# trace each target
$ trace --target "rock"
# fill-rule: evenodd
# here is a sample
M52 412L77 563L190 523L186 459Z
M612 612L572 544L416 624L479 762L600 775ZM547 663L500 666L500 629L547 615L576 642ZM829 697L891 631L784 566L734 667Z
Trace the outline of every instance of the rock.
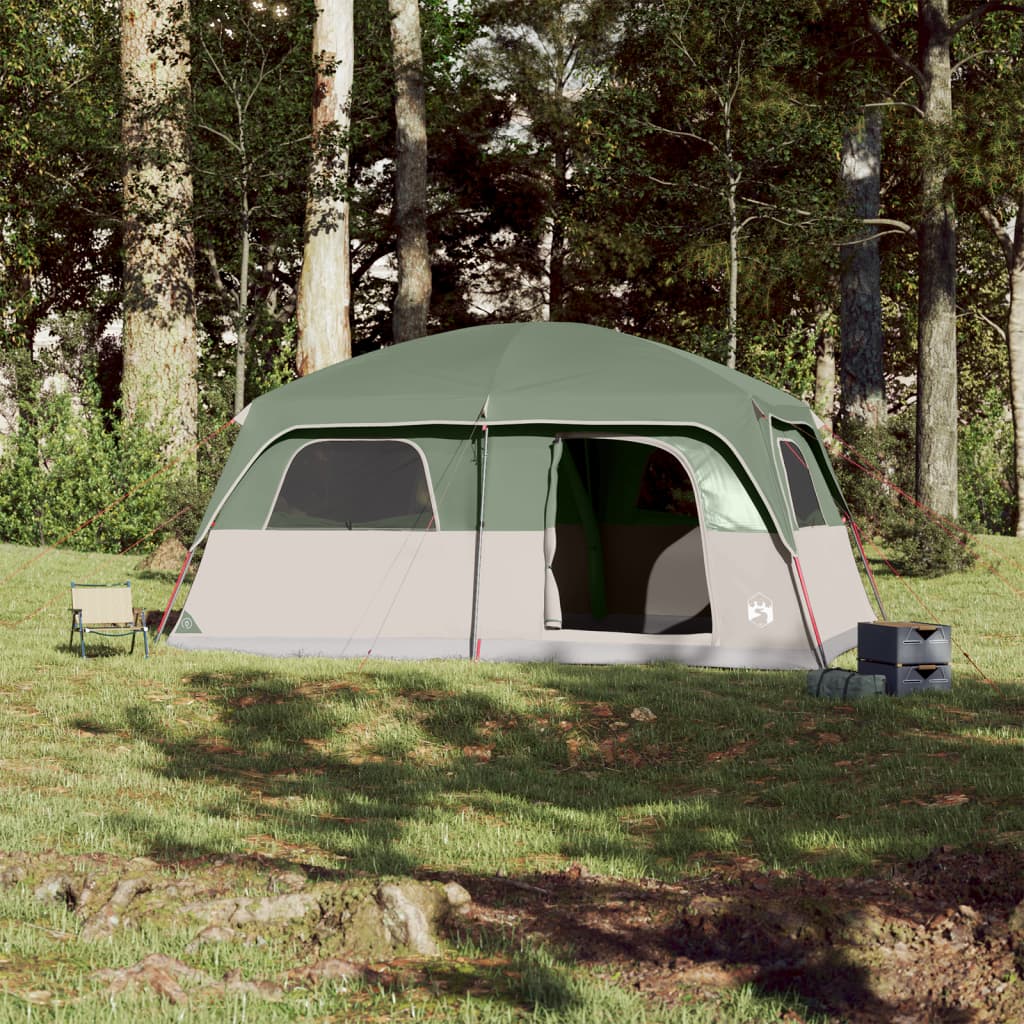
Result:
M70 907L74 907L77 903L78 898L74 884L70 877L65 874L61 874L44 880L33 892L34 898L40 901L47 902L60 901L64 902Z
M89 941L108 935L116 929L128 923L124 913L137 895L151 891L152 886L148 879L140 877L119 879L106 904L101 907L86 921L81 933L83 940Z
M237 937L237 933L234 929L223 926L211 926L202 930L186 947L186 952L194 954L201 946L212 943L231 941Z
M273 892L297 892L305 886L307 881L306 875L299 871L283 871L272 876L268 881L268 889Z
M0 885L5 887L15 885L25 880L27 873L23 865L11 865L0 870Z
M464 913L472 903L472 897L468 891L461 885L455 882L449 882L444 885L444 891L451 910L457 913Z
M238 901L246 903L231 918L231 924L255 923L263 925L297 921L315 915L319 918L320 906L314 894L291 893L285 895L253 900Z
M449 917L468 907L472 900L468 892L456 883L428 883L410 879L390 879L375 885L368 880L353 881L320 894L323 916L315 932L322 951L365 962L386 960L406 955L437 955L441 952L440 933Z
M364 976L364 968L349 960L338 958L322 959L309 965L292 969L285 976L287 984L293 987L298 986L314 986L327 981L340 981Z
M112 998L128 988L150 988L177 1006L188 1001L188 995L182 984L209 985L212 980L206 974L164 954L151 954L130 968L100 970L93 973L93 978L107 983Z
M386 932L397 947L406 947L410 952L421 955L434 956L441 952L433 932L433 922L428 921L428 914L436 919L437 898L435 893L416 883L387 883L379 887L377 898L383 910L382 923Z
M1008 931L1011 944L1016 951L1024 951L1024 901L1020 901L1016 906L1009 918L1008 923Z

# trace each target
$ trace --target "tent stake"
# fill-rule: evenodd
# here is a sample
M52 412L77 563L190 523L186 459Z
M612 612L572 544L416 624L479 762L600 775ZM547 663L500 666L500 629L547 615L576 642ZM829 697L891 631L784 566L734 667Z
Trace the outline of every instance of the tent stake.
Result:
M469 657L479 662L481 645L478 636L480 592L483 548L483 534L485 522L485 502L487 461L489 432L486 422L482 427L482 435L480 469L480 489L473 589L473 597Z

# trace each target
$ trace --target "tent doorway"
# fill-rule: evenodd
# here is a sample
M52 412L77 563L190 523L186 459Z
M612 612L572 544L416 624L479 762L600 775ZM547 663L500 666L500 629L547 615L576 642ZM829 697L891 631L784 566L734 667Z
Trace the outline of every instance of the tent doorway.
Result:
M559 598L562 628L652 634L711 633L712 623L698 501L690 475L677 453L644 441L592 436L570 436L556 442L554 488L554 556L550 563Z

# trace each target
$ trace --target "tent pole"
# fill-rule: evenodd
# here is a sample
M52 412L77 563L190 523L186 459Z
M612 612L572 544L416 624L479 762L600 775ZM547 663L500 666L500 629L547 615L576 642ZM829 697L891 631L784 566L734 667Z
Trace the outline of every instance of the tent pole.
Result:
M480 660L480 640L478 634L480 593L483 547L483 534L485 523L486 478L489 434L487 423L483 423L482 430L480 469L480 489L473 588L473 595L469 657L474 660Z
M869 580L883 621L889 620L878 589L876 580L865 553L860 532L855 520L850 515L848 522L851 528L861 560Z
M193 550L189 550L172 591L170 598L167 604L159 624L154 640L154 644L158 642L162 634L172 606L191 562L194 552Z
M828 663L819 629L810 600L809 594L798 555L794 554L792 559L799 581L803 597L803 602L808 614L816 642L818 654L823 668L828 668Z

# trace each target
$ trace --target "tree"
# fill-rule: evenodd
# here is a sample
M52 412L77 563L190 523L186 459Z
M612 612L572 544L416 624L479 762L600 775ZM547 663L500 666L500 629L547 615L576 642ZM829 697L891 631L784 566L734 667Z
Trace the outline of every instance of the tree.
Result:
M619 265L620 280L602 289L617 295L617 307L607 306L611 317L628 317L633 331L672 340L753 373L772 374L818 333L825 262L833 257L824 238L813 239L812 229L833 207L834 143L831 112L809 91L807 27L815 8L808 3L781 10L740 0L695 4L674 0L670 3L627 5L622 30L616 34L615 59L587 107L589 141L574 177L574 191L585 198L591 264Z
M397 234L398 269L398 287L393 314L393 339L399 342L426 335L431 292L431 269L427 235L427 137L421 32L418 0L389 0L395 82L396 168L395 226Z
M124 219L123 326L124 369L122 391L126 418L165 437L170 451L186 450L195 442L198 402L194 291L194 237L192 225L192 182L188 150L187 115L190 59L187 0L121 0L122 133L125 158L123 186Z
M542 217L532 240L534 266L524 266L519 292L537 292L526 298L524 315L559 321L567 317L573 290L569 277L571 223L575 198L573 181L583 130L580 102L590 89L599 65L610 54L613 29L619 20L618 4L590 0L533 0L512 6L499 0L486 5L482 17L488 29L477 56L487 67L493 88L508 99L515 123L499 141L506 155L515 155L526 165L522 168L533 181L523 196L534 202L533 188L544 188ZM532 290L527 282L540 278L540 287Z
M354 61L353 0L320 0L312 40L315 80L312 108L312 163L306 211L304 252L297 299L298 331L296 365L300 377L352 356L348 176L348 137Z
M841 173L851 218L862 225L856 237L844 241L840 251L840 416L846 422L877 426L885 420L887 413L883 361L880 255L878 233L873 225L879 217L881 174L881 148L882 116L878 108L869 108L855 127L844 132L841 165Z
M213 339L228 331L233 348L234 410L238 413L246 402L247 363L251 347L262 358L280 337L295 308L295 268L301 260L301 228L307 184L309 131L305 124L308 101L308 58L313 12L300 5L278 6L240 5L226 0L193 0L193 111L195 130L196 218L200 264L199 314Z
M995 241L1006 276L997 291L1001 302L985 319L995 328L1007 352L1009 401L1014 433L1013 467L1017 536L1024 536L1024 171L1019 156L1022 139L1021 117L1024 112L1024 60L1021 55L1024 42L1024 17L989 19L979 27L978 38L972 40L972 52L981 55L962 70L963 121L971 126L957 155L960 181L968 203L975 208Z
M0 3L0 122L6 127L0 134L0 322L6 341L0 348L3 386L19 401L30 393L39 368L35 345L41 325L55 316L74 315L93 349L119 310L119 294L112 282L120 277L120 148L116 104L118 89L118 12L107 4L88 0L9 0ZM80 353L76 349L68 363L75 363Z
M918 0L918 65L913 68L919 89L919 104L926 127L931 131L933 144L921 168L921 211L918 226L918 360L916 493L919 501L940 514L955 519L957 515L957 423L958 415L956 341L956 214L949 181L949 165L941 156L941 138L952 122L952 66L951 49L953 29L949 21L948 0Z
M917 221L918 255L918 376L917 399L917 498L927 507L951 519L957 516L957 426L959 410L957 371L956 294L956 210L953 197L953 153L956 147L953 119L953 47L955 39L1000 12L1024 13L1022 5L996 2L970 5L962 16L952 16L949 0L918 0L915 32L916 60L906 57L898 50L898 40L877 12L869 14L869 27L883 53L908 75L917 88L916 111L923 125L923 140L918 152L919 206ZM977 60L976 53L957 64L958 71Z

